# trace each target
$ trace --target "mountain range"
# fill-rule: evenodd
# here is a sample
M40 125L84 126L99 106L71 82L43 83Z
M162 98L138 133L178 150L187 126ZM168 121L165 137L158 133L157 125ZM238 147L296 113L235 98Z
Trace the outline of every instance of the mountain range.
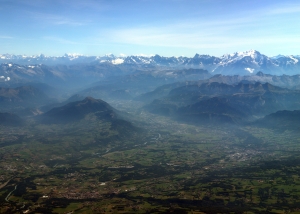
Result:
M6 66L13 66L14 62L16 64L31 66L37 66L38 64L42 64L50 66L65 65L83 64L113 66L122 70L133 66L141 68L155 68L159 67L170 68L199 68L207 70L213 74L233 75L240 74L238 75L254 74L260 71L267 74L279 75L286 74L292 75L299 73L300 63L300 56L289 55L289 56L280 55L273 57L269 57L255 50L249 50L251 51L237 52L230 54L225 54L220 57L196 54L194 57L186 57L182 56L178 57L164 57L159 55L149 56L120 56L118 57L111 54L103 56L87 56L76 54L66 54L63 56L46 56L42 54L41 55L33 56L16 55L4 54L0 55L0 63L6 63ZM5 75L0 77L7 80Z
M174 87L166 87L168 93L156 93L158 94L148 93L138 98L146 101L150 104L145 105L144 109L152 113L163 115L189 122L202 123L202 124L213 123L219 123L223 122L232 124L241 123L254 120L277 111L286 110L294 110L299 109L300 97L300 90L291 90L272 85L269 83L245 83L241 82L234 85L216 82L192 82L186 85L177 85ZM153 101L149 103L152 98Z
M254 122L253 125L255 125L261 127L267 127L280 131L290 130L295 131L299 133L300 127L299 118L300 120L300 110L296 110L290 111L286 110L282 110L271 114L264 117Z
M246 123L276 112L284 110L299 110L300 98L300 62L300 56L284 56L268 57L254 50L244 52L239 52L218 57L197 54L191 58L187 57L137 56L117 57L113 55L108 55L101 57L91 57L71 54L60 57L48 57L43 55L30 57L9 55L0 55L0 86L0 111L13 113L19 116L33 117L38 114L47 121L64 121L81 120L92 112L94 118L98 116L100 111L106 113L100 117L113 119L117 111L107 106L103 100L116 105L123 102L139 102L138 106L145 105L140 111L145 110L152 113L168 116L183 121L201 123L213 123L222 122L234 124Z

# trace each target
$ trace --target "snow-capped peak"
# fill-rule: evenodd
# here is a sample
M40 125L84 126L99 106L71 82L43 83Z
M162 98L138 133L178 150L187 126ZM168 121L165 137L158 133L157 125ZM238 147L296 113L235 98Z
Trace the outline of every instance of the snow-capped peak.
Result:
M81 56L85 56L84 55L77 53L67 53L63 56L70 58L77 58Z
M255 58L260 55L261 55L260 52L257 51L252 49L252 50L247 51L243 52L238 52L238 55L241 56L252 56L250 57Z
M102 56L88 56L76 53L70 53L60 56L46 56L42 54L29 56L23 55L0 54L0 63L3 63L3 69L11 70L16 67L15 65L26 65L26 69L35 70L37 69L32 69L39 64L53 65L62 64L91 63L101 63L117 65L123 64L126 65L144 65L186 68L198 68L205 69L211 72L226 74L238 73L253 74L258 71L268 72L271 73L276 71L279 73L283 73L288 69L293 73L299 73L300 63L300 55L279 55L272 57L268 57L255 50L247 50L249 51L238 52L222 55L224 56L218 57L196 53L194 57L167 57L156 54L157 55L147 55L143 54L133 55L129 55L121 54L117 56L110 53Z
M106 57L112 58L116 58L115 57L112 53L109 53L104 55Z
M222 56L221 57L221 63L222 65L239 61L246 57L250 57L254 64L255 63L259 63L265 56L261 54L258 51L254 50L250 50L248 51L240 52L236 52L232 54L226 54Z
M229 59L238 58L240 59L244 57L249 56L252 58L256 58L261 55L260 52L259 52L255 50L248 50L250 51L239 52L235 52L231 54L226 54L220 57L224 59Z
M284 62L288 64L297 64L299 62L300 58L298 56L288 55L290 56L279 55L271 58L272 60L276 60L276 63Z

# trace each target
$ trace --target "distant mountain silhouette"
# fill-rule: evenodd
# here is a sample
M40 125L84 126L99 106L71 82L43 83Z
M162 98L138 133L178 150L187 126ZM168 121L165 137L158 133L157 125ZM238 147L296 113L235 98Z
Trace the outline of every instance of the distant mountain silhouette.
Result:
M209 123L238 123L248 116L236 108L230 103L228 99L216 97L212 98L207 100L203 100L195 103L178 109L177 114L180 120L185 120L194 122L202 124Z
M168 84L163 85L153 90L142 94L136 97L135 100L141 101L149 103L155 99L159 99L168 96L170 92L175 95L178 93L185 97L184 93L189 97L196 93L200 93L211 94L215 93L220 95L220 93L231 93L235 91L238 93L246 92L247 88L244 89L242 88L239 89L237 85L241 85L239 86L244 88L247 83L249 88L248 90L251 91L255 90L255 87L259 86L254 84L259 83L263 84L268 83L272 85L273 89L270 88L269 90L279 90L279 86L283 91L283 88L294 90L300 89L300 75L288 76L289 75L276 76L259 72L255 75L244 76L238 75L230 76L226 76L219 74L215 75L209 79L193 81L187 81L179 82ZM225 84L224 87L222 87L216 83ZM228 90L224 90L226 86ZM256 90L262 90L257 88Z
M132 73L125 75L108 77L105 81L94 83L92 87L82 90L79 94L86 96L100 97L107 100L114 99L123 100L127 99L131 99L136 96L142 93L148 92L162 85L176 82L181 81L187 81L205 79L211 77L208 71L200 69L183 69L177 70L173 69L165 70L157 69L159 70L137 70Z
M0 109L9 109L17 107L17 108L34 107L48 103L52 101L47 95L38 89L34 87L30 86L20 86L22 87L12 88L0 88Z
M229 85L224 83L212 82L198 84L189 84L172 89L167 95L159 99L156 99L152 102L144 107L147 111L154 113L181 119L182 120L204 122L218 121L238 123L244 121L253 120L257 117L261 117L280 110L294 110L299 109L300 95L300 91L287 89L274 86L268 83L262 83L258 82L254 83L245 83L241 82L236 85ZM147 96L151 96L149 92Z
M149 103L154 100L157 99L161 98L168 95L171 90L175 88L181 87L186 85L190 83L188 82L175 82L177 83L168 84L158 87L154 90L140 95L135 98L135 100L139 101L143 101L144 102ZM194 83L193 81L192 84Z

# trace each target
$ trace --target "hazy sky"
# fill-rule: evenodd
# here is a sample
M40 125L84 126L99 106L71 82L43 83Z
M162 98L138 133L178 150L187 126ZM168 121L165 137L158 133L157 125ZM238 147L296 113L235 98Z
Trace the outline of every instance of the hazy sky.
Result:
M66 53L79 53L87 55L103 55L111 52L116 55L159 54L165 56L192 56L196 53L218 56L223 54L254 49L269 56L280 54L289 55L300 55L300 0L294 0L194 0L0 0L0 53L33 55L42 53L46 55L62 55Z

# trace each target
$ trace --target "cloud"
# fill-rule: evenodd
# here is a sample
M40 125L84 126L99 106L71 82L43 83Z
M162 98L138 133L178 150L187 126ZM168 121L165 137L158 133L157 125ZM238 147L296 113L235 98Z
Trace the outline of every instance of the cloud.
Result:
M82 26L87 24L88 22L79 21L73 20L72 19L61 16L51 15L47 15L49 16L43 18L49 23L55 25L61 25L78 26Z
M93 42L81 42L67 39L59 37L53 36L45 36L43 37L42 38L42 39L50 41L52 41L62 44L80 45L89 46L99 46L103 45L103 43ZM85 39L87 40L83 40L86 41L90 39Z
M70 2L68 1L64 2L66 7L68 8L72 7L79 10L85 9L92 10L99 12L109 9L110 7L108 3L109 2L98 0L84 0L86 1L79 0L75 0L75 4L74 1L74 0Z
M151 23L143 25L124 28L102 30L99 37L103 41L113 44L122 44L143 46L150 47L162 47L198 49L215 49L236 48L237 50L241 47L261 47L273 45L289 45L293 43L299 44L300 40L297 36L300 32L295 25L300 25L295 23L293 28L288 22L286 25L276 23L283 23L290 14L300 12L300 4L295 5L285 4L281 4L249 11L242 11L227 17L216 17L212 19L196 19L176 20L176 22L170 23L163 22L159 25L151 25Z
M58 15L42 13L31 13L35 20L40 21L42 21L52 25L59 25L76 26L82 26L86 25L90 23L90 21L86 20L82 20L78 21L78 20L70 18L70 17Z
M8 36L0 35L0 39L13 39L15 37Z
M63 44L78 44L78 43L73 41L62 38L49 36L46 36L42 38L45 40L49 40L57 42Z
M281 15L288 14L299 13L300 11L300 5L299 3L297 4L285 4L277 5L274 7L272 7L265 11L265 14L270 15Z
M121 43L139 45L148 46L171 47L201 48L217 48L221 46L227 46L228 43L232 38L226 33L236 26L221 26L220 27L218 23L217 26L210 25L199 26L199 24L189 26L182 24L181 28L177 26L151 27L122 29L116 30L107 31L104 40L109 41L112 43Z

